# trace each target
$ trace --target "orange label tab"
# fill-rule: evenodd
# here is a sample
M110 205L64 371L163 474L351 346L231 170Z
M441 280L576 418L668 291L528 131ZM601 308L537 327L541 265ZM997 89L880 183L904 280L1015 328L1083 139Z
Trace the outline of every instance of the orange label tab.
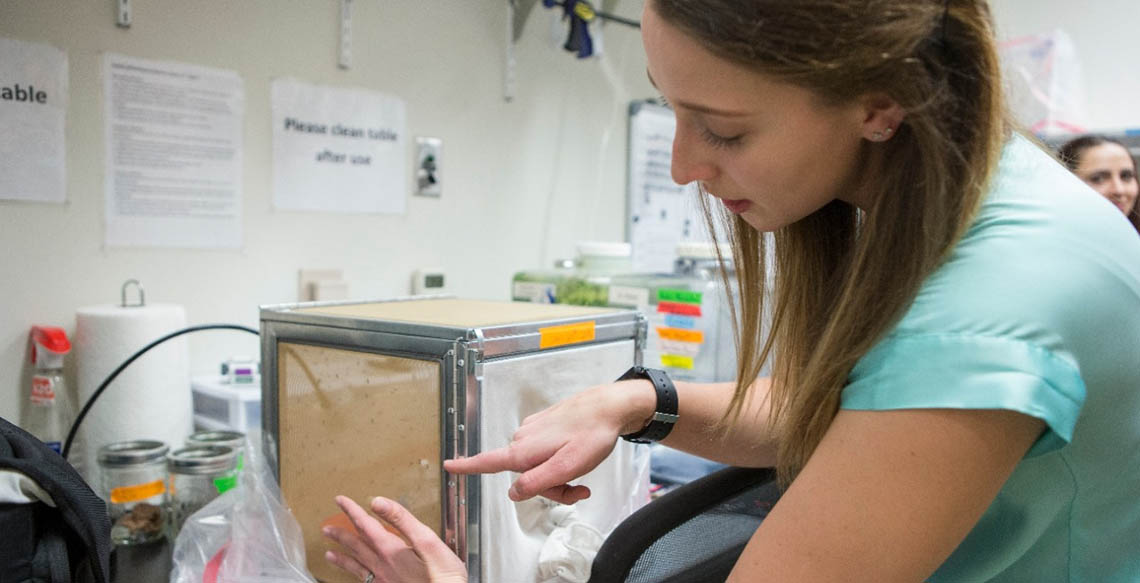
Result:
M543 349L591 341L595 339L595 321L540 328L540 348Z
M657 331L661 338L675 341L697 343L704 343L703 332L698 330L689 330L676 328L662 327L658 327Z
M166 491L164 480L159 479L149 483L121 487L112 489L110 495L111 502L115 504L121 504L144 500L163 493Z

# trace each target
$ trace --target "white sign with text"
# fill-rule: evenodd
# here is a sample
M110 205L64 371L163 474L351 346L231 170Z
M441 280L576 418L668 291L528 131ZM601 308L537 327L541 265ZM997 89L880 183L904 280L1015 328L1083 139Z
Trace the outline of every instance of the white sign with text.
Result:
M159 61L107 54L104 63L106 175L106 242L107 246L205 248L239 248L242 244L242 178L244 99L244 83L236 72L175 62Z
M11 200L63 203L66 198L65 129L68 104L68 56L60 49L43 44L0 38L0 129L0 199Z
M272 85L274 205L277 209L356 213L404 214L406 206L407 182L405 143L406 123L405 103L402 99L370 90L338 88L308 84L294 79L276 79Z

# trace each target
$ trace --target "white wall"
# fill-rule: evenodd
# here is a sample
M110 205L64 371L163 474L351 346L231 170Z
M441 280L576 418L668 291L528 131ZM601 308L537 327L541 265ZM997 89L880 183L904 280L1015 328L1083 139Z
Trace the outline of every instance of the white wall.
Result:
M113 2L45 2L41 0L0 1L0 36L52 44L68 53L71 97L67 125L68 203L61 205L0 202L0 417L17 420L24 397L28 329L32 324L60 325L73 332L76 307L117 302L122 281L134 277L144 282L148 301L184 304L190 323L231 322L257 327L259 304L296 301L297 270L304 267L343 268L353 298L374 298L408 294L412 270L425 266L444 266L455 294L475 298L508 299L510 275L516 270L548 265L553 258L572 255L575 240L623 238L627 102L651 95L638 31L620 26L606 27L606 59L581 62L549 43L549 12L536 7L518 50L518 94L513 104L502 100L507 3L503 0L357 0L354 5L353 69L344 72L336 67L339 3L335 0L140 0L133 2L134 27L124 31L113 26ZM103 248L104 155L100 56L106 52L236 70L244 80L246 99L244 169L244 247L238 251ZM407 101L408 135L443 138L443 199L410 198L405 216L340 215L272 210L269 85L278 76L293 76L312 83L367 88L400 96ZM258 354L257 339L236 332L209 332L190 336L192 373L210 373L229 354ZM642 0L621 0L616 12L637 19Z
M1089 129L1115 131L1140 127L1140 28L1137 23L1137 10L1140 6L1138 0L1091 0L1083 3L1070 0L991 0L1000 39L1004 40L1062 29L1072 38L1082 67Z
M623 235L627 101L653 95L644 75L644 57L636 31L613 25L607 28L605 61L580 62L549 44L548 14L537 7L518 52L519 96L510 105L501 100L506 9L504 0L356 0L353 70L336 68L338 1L314 0L140 0L133 2L135 25L128 31L114 27L112 2L46 2L42 0L4 0L0 2L0 36L52 44L69 53L71 96L67 132L68 204L54 205L0 202L0 417L16 420L23 399L28 327L34 324L61 325L72 331L76 307L116 301L120 284L129 277L143 280L150 301L184 304L191 323L232 322L256 326L258 304L294 301L299 267L343 268L354 298L405 295L412 269L428 265L447 268L455 293L471 297L506 299L510 274L517 269L547 265L555 257L570 255L577 239L620 239ZM244 248L238 252L102 248L103 139L100 55L108 51L132 56L179 61L236 70L245 81ZM268 87L272 78L289 75L314 83L368 88L401 96L407 101L409 134L443 138L445 195L441 201L410 197L406 216L354 216L272 211ZM993 0L1000 37L1007 38L1064 28L1073 38L1084 65L1091 127L1099 128L1140 127L1140 76L1135 73L1140 47L1134 19L1136 0ZM259 352L255 338L218 331L190 337L193 372L210 372L229 354ZM617 12L637 18L643 0L620 0Z

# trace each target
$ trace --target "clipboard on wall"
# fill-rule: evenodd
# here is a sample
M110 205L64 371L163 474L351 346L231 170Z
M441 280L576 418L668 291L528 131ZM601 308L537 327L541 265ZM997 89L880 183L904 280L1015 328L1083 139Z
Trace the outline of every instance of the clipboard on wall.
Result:
M678 243L685 241L709 241L697 197L696 185L681 186L674 183L671 174L672 143L675 131L675 120L671 110L652 101L632 101L629 110L629 136L626 239L632 244L632 269L637 272L672 272Z

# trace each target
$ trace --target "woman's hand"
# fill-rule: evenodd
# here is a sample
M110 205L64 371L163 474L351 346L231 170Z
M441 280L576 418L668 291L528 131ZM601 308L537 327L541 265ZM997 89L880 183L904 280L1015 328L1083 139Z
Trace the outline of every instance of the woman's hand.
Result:
M371 508L374 513L393 527L399 534L392 533L351 499L339 495L335 501L350 519L357 532L351 532L332 526L323 529L323 534L343 546L341 551L327 551L325 559L363 581L373 582L416 582L447 583L468 581L466 566L436 534L404 508L393 501L379 497L372 499Z
M492 473L509 470L522 473L507 493L512 501L521 501L539 495L564 504L572 504L590 496L589 488L580 485L574 486L568 483L593 470L611 453L619 435L639 430L652 415L656 405L656 392L648 380L633 380L593 387L525 419L507 447L481 453L473 457L444 461L444 468L449 472L459 474Z

